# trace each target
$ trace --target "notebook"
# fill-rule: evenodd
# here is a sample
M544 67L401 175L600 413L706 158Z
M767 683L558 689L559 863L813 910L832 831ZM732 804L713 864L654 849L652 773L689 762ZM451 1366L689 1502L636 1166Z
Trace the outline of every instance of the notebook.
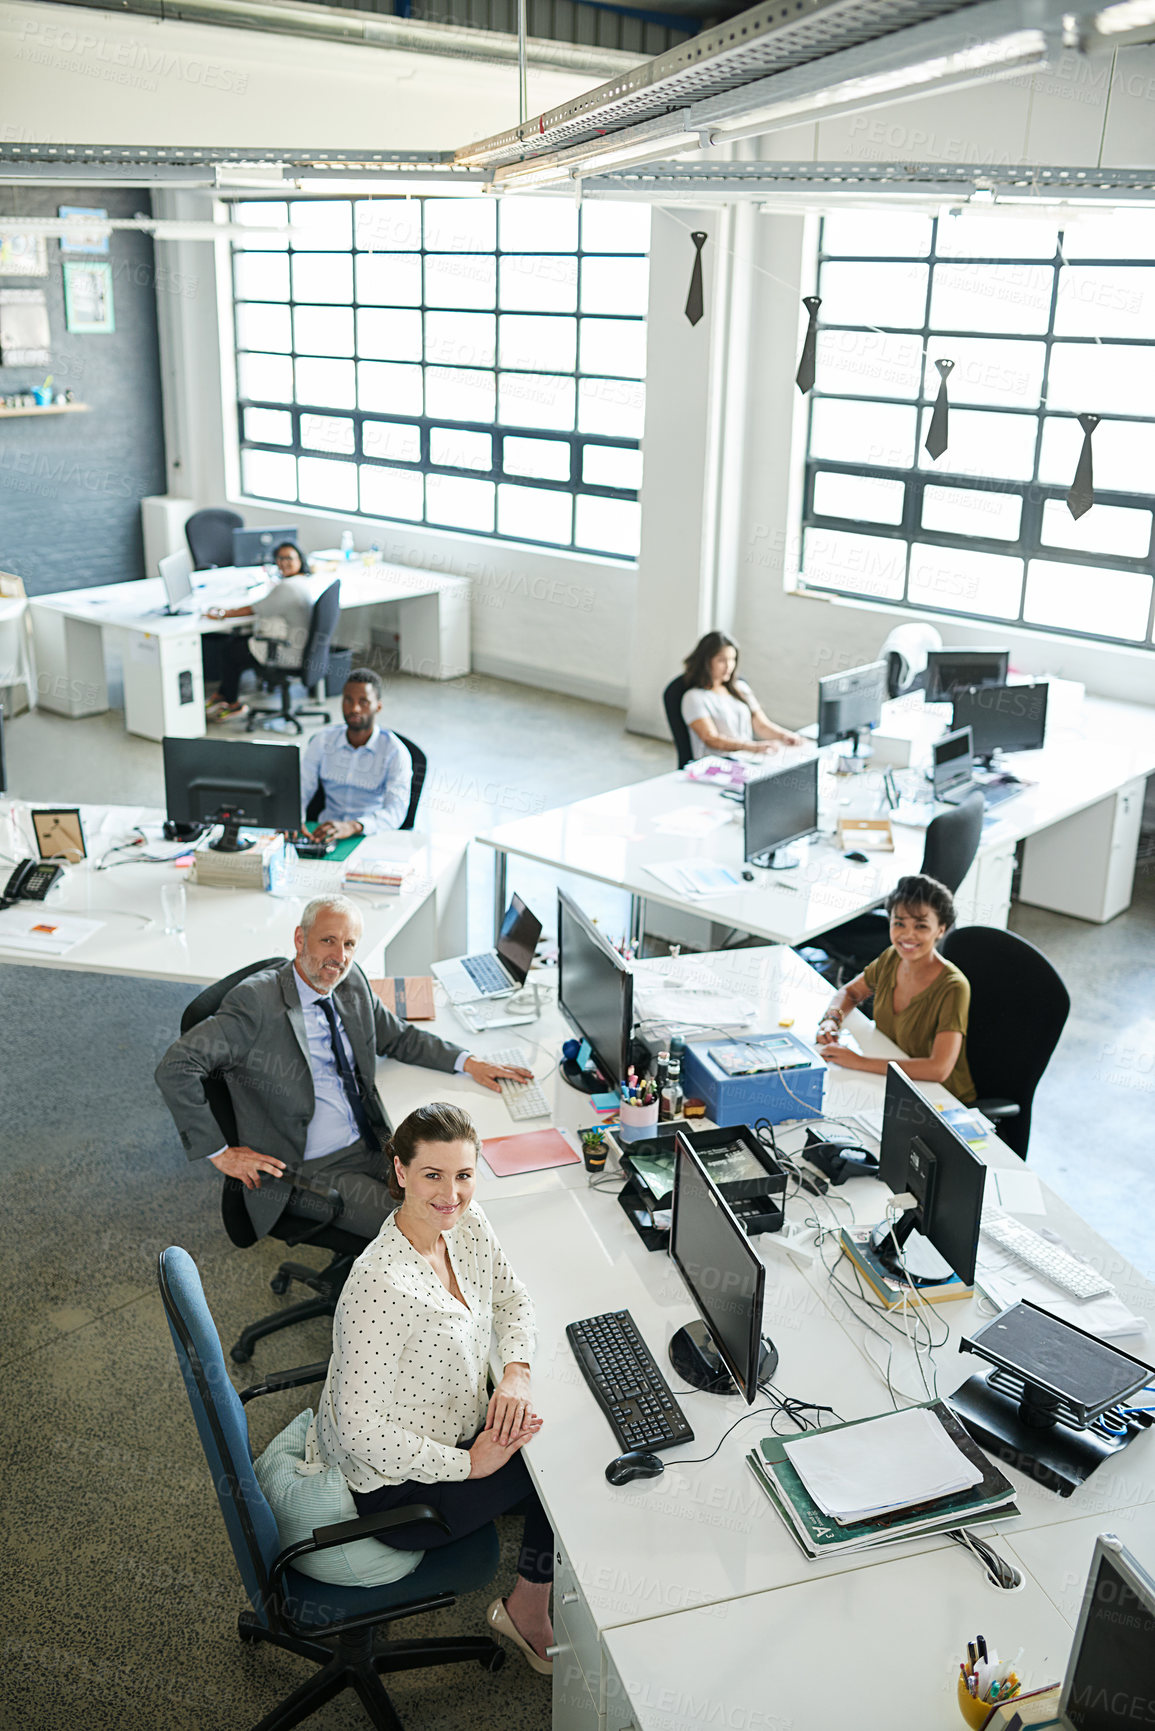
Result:
M384 1006L401 1019L409 1021L426 1021L435 1019L434 984L432 976L396 977L370 979L369 984Z
M491 1171L499 1177L579 1163L580 1156L560 1132L552 1127L483 1140L482 1155Z

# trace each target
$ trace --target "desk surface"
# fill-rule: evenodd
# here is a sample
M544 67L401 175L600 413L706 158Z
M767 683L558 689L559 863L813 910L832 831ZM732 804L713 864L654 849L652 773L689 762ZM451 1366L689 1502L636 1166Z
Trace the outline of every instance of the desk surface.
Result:
M678 771L501 825L477 839L493 848L626 889L635 896L694 913L779 943L801 944L877 903L902 874L920 869L925 831L895 824L895 852L872 857L865 865L848 861L829 833L806 847L801 865L784 873L754 868L756 879L725 895L688 901L676 895L646 871L649 864L683 859L708 860L741 869L743 850L742 808ZM1088 697L1059 707L1044 750L1007 758L1007 766L1033 785L998 807L984 826L978 856L1008 846L1098 802L1132 779L1155 772L1155 708ZM845 777L832 774L839 747L821 753L820 820L830 833L839 816L881 814L881 772ZM926 762L931 742L949 726L950 707L899 700L885 709L884 729L907 734L914 743L916 761ZM678 834L677 827L698 812L727 819L700 833ZM804 761L811 749L791 749L768 761L768 767Z
M80 811L90 858L75 867L66 867L63 881L51 891L44 910L102 920L102 927L62 956L32 954L0 947L0 958L11 963L208 984L252 960L292 953L293 931L305 902L315 894L341 891L341 867L331 861L297 860L285 895L190 883L187 865L133 860L127 851L111 857L132 862L95 869L119 843L129 840L135 825L144 824L157 836L164 812L147 808L81 805ZM353 892L364 917L364 934L357 958L372 972L384 949L461 863L464 840L412 831L375 838L372 852L383 858L414 860L415 875L400 896ZM15 801L0 816L0 853L11 859L36 855L35 839L27 812L37 806L61 803ZM167 936L160 903L163 885L186 883L186 932ZM156 852L172 852L172 844L155 841ZM11 866L0 863L5 879Z

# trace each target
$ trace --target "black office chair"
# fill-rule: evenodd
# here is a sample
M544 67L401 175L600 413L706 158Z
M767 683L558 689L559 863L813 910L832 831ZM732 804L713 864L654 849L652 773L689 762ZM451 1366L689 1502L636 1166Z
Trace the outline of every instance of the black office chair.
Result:
M291 689L294 679L311 689L324 679L328 669L330 648L340 615L340 585L338 580L325 590L315 604L300 667L267 665L260 668L259 677L262 684L280 691L281 706L279 711L251 710L245 728L250 732L274 714L300 734L302 718L330 719L328 711L318 707L292 707Z
M232 531L244 527L244 519L236 512L222 508L210 508L196 511L185 521L186 538L195 569L199 570L234 566Z
M966 1043L967 1060L978 1095L976 1107L995 1122L1001 1139L1025 1160L1029 1141L1033 1097L1069 1015L1070 996L1055 968L1035 946L1013 932L984 926L968 926L951 931L941 945L941 954L965 974L972 988Z
M985 807L982 793L976 791L954 808L937 816L927 828L920 872L941 882L952 894L957 891L974 860L980 840ZM838 969L837 984L856 976L889 946L889 919L883 908L870 910L814 939L810 947L824 951Z
M677 753L679 770L685 768L693 756L690 730L682 716L681 702L686 690L684 676L678 675L663 690L663 702L668 723Z
M236 1363L248 1363L256 1340L314 1317L332 1316L354 1259L365 1249L367 1239L324 1222L311 1225L287 1208L269 1234L291 1246L309 1241L333 1253L327 1266L319 1270L300 1262L283 1261L270 1283L274 1293L283 1294L294 1280L308 1287L316 1296L263 1317L242 1330L229 1354ZM203 990L183 1011L180 1028L182 1034L216 1012L231 989L253 973L284 965L286 958L278 956L247 965ZM239 1248L247 1248L258 1241L244 1202L244 1188L238 1179L225 1177L221 1197L222 1222L229 1240ZM202 1083L205 1097L226 1145L236 1146L237 1130L234 1110L225 1079L212 1074Z
M449 1530L444 1518L422 1502L313 1530L312 1537L282 1549L274 1514L256 1478L244 1403L253 1397L322 1380L324 1363L273 1376L239 1394L228 1377L218 1335L193 1258L178 1246L161 1251L158 1269L161 1296L181 1375L249 1606L239 1614L237 1633L245 1644L269 1643L320 1667L260 1721L259 1731L290 1731L349 1688L356 1692L369 1722L380 1731L401 1731L401 1722L381 1681L383 1675L472 1660L491 1673L503 1668L506 1652L488 1635L389 1640L388 1632L398 1620L451 1606L460 1595L481 1589L494 1575L500 1557L496 1530L491 1521L467 1537L426 1552L415 1571L398 1581L377 1587L344 1586L315 1579L294 1567L306 1555L371 1536L386 1542L391 1531L418 1522Z
M404 821L398 826L399 830L413 830L427 770L427 758L425 752L410 739L395 732L394 737L408 750L412 763L411 793ZM326 798L324 784L319 782L318 787L309 801L305 814L307 821L316 822L324 808Z

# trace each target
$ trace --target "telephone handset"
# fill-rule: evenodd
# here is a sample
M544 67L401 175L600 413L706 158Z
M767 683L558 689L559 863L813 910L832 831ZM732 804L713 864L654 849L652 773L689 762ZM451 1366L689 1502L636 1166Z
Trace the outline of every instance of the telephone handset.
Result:
M29 858L22 861L11 875L0 898L0 906L9 906L21 899L36 901L43 901L53 886L64 873L61 866Z

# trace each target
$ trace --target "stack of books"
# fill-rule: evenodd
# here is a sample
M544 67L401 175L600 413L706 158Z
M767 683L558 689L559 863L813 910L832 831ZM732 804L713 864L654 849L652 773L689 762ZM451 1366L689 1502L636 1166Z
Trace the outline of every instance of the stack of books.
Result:
M221 852L211 845L222 832L217 826L197 843L194 852L192 877L200 885L261 890L276 890L283 886L288 868L285 836L279 831L244 828L241 833L244 839L252 840L253 846L238 852Z
M388 861L382 858L366 857L357 854L350 859L346 868L344 880L346 887L370 889L382 894L399 895L414 871L412 862L406 861L402 862Z
M1013 1485L973 1441L945 1403L938 1402L789 1438L766 1436L746 1458L759 1483L806 1555L811 1558L867 1549L1016 1516Z

